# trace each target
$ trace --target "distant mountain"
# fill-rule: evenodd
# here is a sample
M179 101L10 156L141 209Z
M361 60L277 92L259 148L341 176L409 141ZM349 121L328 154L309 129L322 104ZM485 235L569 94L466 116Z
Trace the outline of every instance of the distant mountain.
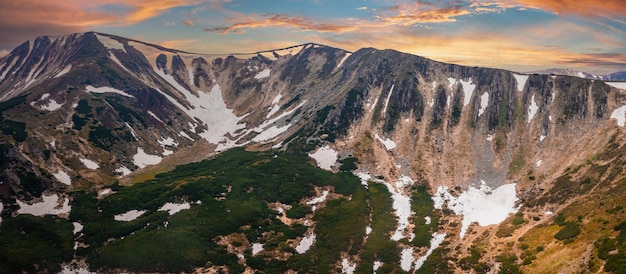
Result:
M498 69L458 66L396 51L366 48L353 52L312 43L259 52L219 55L189 53L103 33L90 32L57 37L41 37L25 42L0 60L0 210L0 268L10 273L87 270L103 272L229 272L234 273L337 272L379 273L422 272L622 272L624 222L626 163L626 91L614 83L608 85L597 76L566 70L524 74Z
M608 81L626 81L626 71L613 73L606 75L596 75L585 72L578 71L570 69L552 68L553 69L548 69L530 72L531 73L543 74L558 75L563 75L572 76L589 79L594 79Z

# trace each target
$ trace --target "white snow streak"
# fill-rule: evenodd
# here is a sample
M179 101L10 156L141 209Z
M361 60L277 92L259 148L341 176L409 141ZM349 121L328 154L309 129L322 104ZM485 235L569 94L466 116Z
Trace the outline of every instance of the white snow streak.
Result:
M387 111L388 104L391 96L392 95L395 84L392 84L392 86L387 97L385 101L383 112L384 113L388 112Z
M486 91L481 97L479 112L479 116L483 114L487 107L489 102L489 95Z
M538 106L535 101L535 96L534 93L531 99L531 104L529 105L528 114L528 122L529 124L534 117L538 110Z
M110 87L105 86L101 87L94 87L90 85L88 85L86 86L86 90L87 92L96 93L113 93L122 95L128 97L134 98L135 97L131 95L121 90L120 90Z
M400 187L401 188L409 185L414 181L407 176L404 176L396 182L396 187L387 182L383 182L383 183L391 194L391 197L393 201L392 206L398 219L398 226L395 232L391 237L391 240L398 241L404 238L404 233L407 228L409 223L409 219L414 213L411 209L411 201L410 196L402 194ZM411 232L411 238L414 236Z
M375 274L376 272L383 264L381 261L375 261L373 265L373 273Z
M415 270L419 270L427 259L432 253L435 249L437 249L443 241L445 239L446 233L434 233L432 236L430 243L430 247L424 256L421 257L416 260L415 265Z
M536 163L536 167L540 167L542 163L542 160L538 160Z
M335 165L338 158L337 156L337 152L329 146L328 145L318 149L318 150L313 153L307 154L317 162L318 167L327 170L332 170L332 168L331 167Z
M447 79L449 83L448 85L450 90L452 90L454 86L457 82L458 80L455 78L448 77Z
M618 126L623 127L625 126L626 120L626 105L619 108L615 109L612 113L610 117L612 119L616 119L617 121Z
M72 64L68 65L62 70L54 76L54 78L58 78L66 74L70 71L72 66L70 65Z
M21 209L18 210L18 214L30 214L35 216L54 215L65 214L69 214L71 210L71 206L69 206L69 199L62 199L61 205L59 205L60 197L56 194L47 196L45 195L42 196L43 200L42 202L32 204L28 204L17 199L17 203Z
M463 238L469 226L472 222L478 222L479 225L485 226L499 223L506 219L509 214L514 213L519 209L514 207L517 200L515 184L505 184L493 190L482 181L480 188L476 188L470 187L467 191L462 193L459 197L455 197L450 194L446 186L439 186L436 193L432 198L434 202L434 207L440 210L445 202L448 206L455 214L463 216L462 226L460 234L461 238Z
M146 210L130 210L130 211L120 214L115 215L114 218L115 221L131 221L136 219L146 212Z
M352 54L350 53L346 53L346 55L341 59L336 68L340 68L348 57Z

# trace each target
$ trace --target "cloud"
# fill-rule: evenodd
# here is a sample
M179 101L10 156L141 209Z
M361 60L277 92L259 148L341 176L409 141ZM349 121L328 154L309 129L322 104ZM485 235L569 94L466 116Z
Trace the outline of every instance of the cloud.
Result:
M588 17L622 17L626 16L626 6L623 0L600 0L602 1L594 0L513 0L509 1L526 7L550 11L559 14L576 14Z
M245 22L235 23L226 27L207 28L205 31L210 32L217 32L221 34L236 33L245 33L245 29L249 29L273 27L288 27L304 31L329 32L336 33L340 33L357 30L357 26L351 26L347 25L315 22L311 19L299 16L291 16L283 14L265 14L259 19L252 17L248 17Z
M24 0L17 1L7 0L0 0L0 45L6 47L13 46L33 37L43 35L59 35L85 31L98 26L122 26L134 24L154 17L174 7L187 6L200 4L202 0L168 0L160 1L138 0L100 0L86 1L76 0L54 1Z
M194 26L194 21L192 20L184 20L183 23L188 26Z
M383 23L386 25L395 25L408 26L425 23L457 22L456 17L472 14L466 7L461 5L456 5L440 7L433 4L418 2L410 4L402 4L391 7L386 10L393 14L389 15L378 16L378 21Z
M362 7L358 7L357 10L366 10L369 8L366 6L360 6Z

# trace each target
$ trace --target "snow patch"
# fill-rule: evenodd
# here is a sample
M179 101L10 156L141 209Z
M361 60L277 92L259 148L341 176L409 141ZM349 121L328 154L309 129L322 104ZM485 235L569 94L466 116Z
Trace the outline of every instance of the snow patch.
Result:
M538 160L536 163L536 167L540 167L542 163L542 160Z
M357 264L356 263L352 263L352 264L345 258L343 258L342 263L342 273L353 274L356 269Z
M254 76L254 79L261 79L269 77L270 75L271 70L268 68L267 68L258 73Z
M54 215L65 214L69 214L71 210L71 206L69 204L69 199L61 198L56 194L51 195L42 195L43 201L38 203L28 204L17 199L17 203L20 208L18 211L18 214L30 214L35 216Z
M398 241L404 238L404 233L407 228L409 224L409 219L414 213L411 209L411 200L410 196L403 194L399 188L407 186L414 182L410 177L406 176L407 177L397 181L395 187L389 183L384 181L382 182L387 188L391 195L393 201L392 206L398 219L398 226L395 232L391 237L391 240ZM410 237L413 237L412 233Z
M109 37L96 34L96 36L100 43L104 46L109 49L116 49L123 50L125 53L126 51L123 44L116 40Z
M488 134L490 135L487 135L486 140L489 141L493 141L493 137L494 138L492 134Z
M251 251L252 256L253 256L264 250L264 248L263 244L259 243L253 243L252 248L252 253Z
M581 72L579 72L578 71L577 76L581 78L586 78L585 74Z
M113 171L117 172L115 173L119 173L123 174L120 176L125 176L129 175L132 171L125 166L121 166Z
M534 93L531 99L531 103L528 110L529 117L528 118L528 123L530 123L532 119L533 119L536 114L538 110L538 106L535 101L535 96Z
M548 211L544 212L544 215L553 215L553 212L551 211Z
M285 132L293 125L291 124L287 124L287 125L280 127L274 125L264 130L259 134L252 139L252 141L257 142L265 142L273 139Z
M83 165L85 165L88 169L95 170L99 168L99 164L94 161L90 160L85 158L79 157L79 159Z
M432 221L430 216L426 216L424 217L425 221L425 224L431 224L431 220Z
M137 149L137 153L133 156L133 160L134 164L138 166L139 168L143 168L149 165L154 165L160 163L162 159L162 157L155 155L151 155L144 152L143 148L139 147Z
M512 74L516 80L517 84L517 91L523 91L524 88L527 81L529 77L529 75L524 75Z
M607 84L614 87L619 89L626 90L626 82L604 82Z
M66 185L71 185L72 183L71 179L67 172L62 170L61 170L57 172L53 174L52 174L57 180Z
M318 149L316 152L308 154L309 156L310 157L314 159L317 163L318 167L327 170L332 170L331 167L335 165L338 158L337 156L337 152L329 146L328 145Z
M366 235L367 235L371 234L372 230L371 226L367 225L369 226L366 226Z
M131 221L136 219L146 212L146 210L130 210L130 211L120 214L114 216L114 220L117 221L127 221L125 222Z
M181 204L177 204L168 202L158 209L158 211L168 211L168 213L170 216L183 210L190 209L190 203L186 202Z
M384 264L380 261L375 261L373 265L373 272L376 273L376 271Z
M121 90L116 89L111 87L104 86L100 87L94 87L90 85L88 85L86 86L86 90L87 92L96 93L113 93L122 95L128 97L134 98L135 97Z
M316 237L317 236L313 233L311 234L306 236L302 238L300 242L296 247L295 249L298 254L302 254L308 251L313 244L314 244Z
M402 250L401 255L400 265L402 270L407 271L407 272L411 270L415 259L413 253L413 248L411 247L407 247Z
M452 90L452 89L458 80L455 78L448 77L447 79L449 83L448 85L450 90Z
M438 248L445 238L446 234L447 233L434 233L432 236L430 243L430 247L424 256L421 257L416 260L415 265L415 270L419 270L427 259L432 253L434 250Z
M472 82L471 81L471 77L469 81L460 80L460 82L462 86L464 94L464 106L466 106L470 103L471 97L475 89L476 85Z
M73 233L74 235L80 232L84 227L83 225L78 222L74 222L72 223L73 225Z
M396 147L396 143L390 139L388 138L383 139L377 134L375 134L375 138L380 142L381 142L387 151L391 151L392 150Z
M479 116L483 114L487 107L489 102L489 95L486 91L480 98L481 98L479 112Z
M615 109L612 113L610 117L612 119L616 119L617 121L618 126L623 127L625 126L626 120L626 105L619 108Z
M446 186L439 186L436 193L432 198L436 209L441 209L446 202L448 206L455 214L463 216L462 226L460 234L461 238L463 238L470 224L477 221L479 225L484 226L500 223L507 218L509 214L517 212L518 208L514 207L515 203L518 199L516 195L515 184L505 184L493 190L482 180L479 188L470 187L467 191L462 193L459 197L455 197L450 194Z

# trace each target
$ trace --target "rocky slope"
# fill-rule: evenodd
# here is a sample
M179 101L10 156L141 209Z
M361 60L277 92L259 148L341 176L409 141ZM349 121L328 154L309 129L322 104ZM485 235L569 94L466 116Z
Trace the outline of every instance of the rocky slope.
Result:
M3 162L0 177L4 219L21 217L28 205L55 198L55 202L71 201L70 205L81 206L78 192L101 193L118 180L125 184L145 181L178 165L199 161L242 146L250 150L289 153L296 149L310 154L321 167L341 174L347 160L359 162L353 171L374 196L373 185L384 186L397 219L395 230L385 230L398 254L392 271L425 271L427 267L455 272L483 272L487 270L540 272L601 271L610 256L600 252L602 240L616 237L611 229L624 221L623 201L617 198L623 191L623 159L626 92L602 81L562 75L523 74L497 69L457 66L395 51L368 48L350 52L313 43L272 51L226 56L192 54L106 34L92 32L59 37L42 37L24 43L0 61L0 102ZM363 266L375 263L366 256L367 242L334 258L337 267L347 271L353 265ZM298 261L296 242L289 242L296 252L276 251L273 256ZM422 212L416 206L418 193L427 195L431 208ZM45 214L64 216L68 214L73 222L85 225L87 221L60 209ZM358 197L358 192L336 191L337 185L324 189L332 195ZM554 238L556 231L579 228L575 236ZM371 230L378 212L369 195ZM238 248L223 238L214 240L235 253ZM107 269L108 265L87 255L87 260ZM304 241L316 227L310 218L311 231L297 239ZM262 199L274 210L278 205L266 197ZM299 202L304 208L318 205L304 200ZM297 270L298 262L287 265ZM243 263L254 270L252 262ZM84 259L79 253L73 259Z

